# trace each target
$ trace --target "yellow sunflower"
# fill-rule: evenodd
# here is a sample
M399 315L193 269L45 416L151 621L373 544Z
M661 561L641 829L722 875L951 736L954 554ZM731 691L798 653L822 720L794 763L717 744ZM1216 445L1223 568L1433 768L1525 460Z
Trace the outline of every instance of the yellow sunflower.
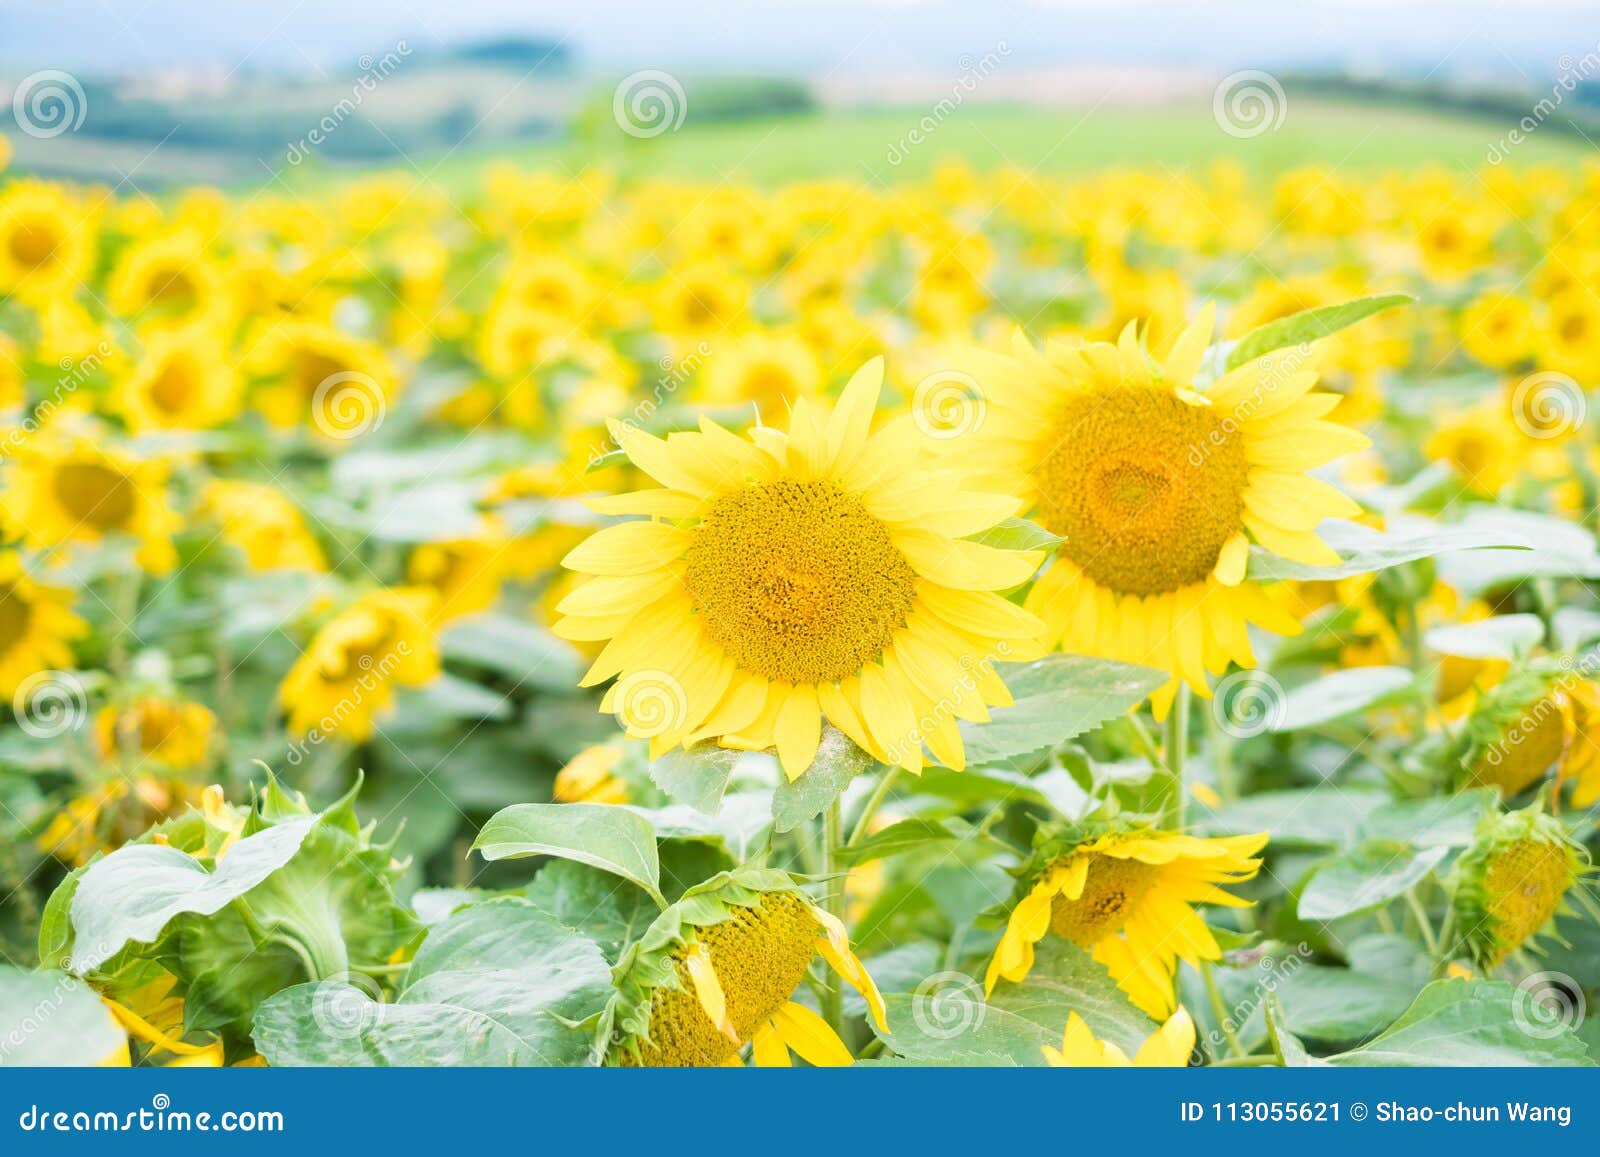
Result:
M610 804L623 804L628 802L627 786L613 774L625 755L622 744L618 742L590 746L577 753L557 774L553 787L553 798L559 802L580 802Z
M354 743L371 737L376 717L389 710L397 686L418 686L434 678L440 670L439 648L429 623L434 599L431 592L409 588L377 590L361 598L320 628L280 686L280 699L288 714L288 728L295 735L325 737L334 733Z
M412 551L407 566L407 578L410 583L433 590L437 596L435 615L438 621L469 615L490 607L496 600L509 565L508 544L503 532L492 523L481 537L421 544Z
M106 706L97 716L96 727L102 758L113 762L124 749L142 761L148 760L179 770L190 770L202 764L210 752L219 725L215 716L204 704L147 695L121 706Z
M154 331L147 335L143 352L130 373L115 385L114 402L134 433L168 430L196 430L216 427L237 415L240 405L241 382L221 335L212 326L197 326Z
M125 450L100 444L87 428L41 434L26 441L16 454L9 481L2 518L10 534L32 547L50 551L74 543L98 543L108 538L128 536L138 541L137 559L150 573L165 574L177 563L171 537L180 522L166 500L168 465L160 459L138 458Z
M1179 959L1193 964L1222 957L1216 939L1192 906L1201 903L1241 907L1249 904L1218 887L1250 880L1261 867L1256 855L1266 844L1267 833L1210 839L1148 829L1093 833L1070 828L1041 841L1019 876L1019 895L985 976L986 993L1002 979L1019 983L1032 969L1035 944L1051 931L1090 952L1138 1007L1156 1019L1169 1017L1175 1009L1174 974Z
M187 320L206 313L228 314L228 277L216 259L208 253L204 240L192 230L181 230L144 240L128 248L119 258L107 281L110 307L120 316L131 317L148 314L176 320Z
M731 409L742 406L748 415L752 403L763 420L779 420L798 398L817 398L822 388L822 370L817 358L805 341L794 334L756 332L717 343L698 384L697 400L707 407Z
M14 551L0 551L0 699L9 702L25 679L41 671L73 667L71 642L87 634L87 625L70 610L71 596L67 591L38 585L26 574L20 554Z
M261 346L256 363L267 380L257 389L255 402L268 421L280 428L291 428L309 419L313 428L326 436L344 440L377 427L397 389L397 374L387 354L379 344L349 335L329 325L315 322L283 322Z
M602 513L648 516L600 530L566 556L565 566L593 577L562 600L556 633L573 641L610 640L582 681L586 687L617 679L602 703L634 736L650 739L655 752L712 738L735 749L775 749L789 778L801 776L818 752L824 718L880 760L920 771L925 743L940 763L959 770L965 762L956 719L988 720L987 706L1011 703L993 660L1032 657L1040 624L997 593L1026 582L1038 564L1038 553L1007 551L969 540L1016 512L1016 498L961 489L956 475L923 459L920 434L908 415L871 434L884 368L875 358L854 376L831 414L797 401L788 432L760 426L745 440L702 417L699 430L660 439L617 423L612 436L631 460L662 487L593 502Z
M297 570L324 572L329 567L322 548L306 526L300 510L278 490L269 485L229 479L214 479L207 482L202 495L202 508L220 522L222 538L242 550L250 568L257 570Z
M1226 373L1205 387L1195 384L1212 334L1212 309L1176 337L1165 360L1153 359L1129 324L1116 343L1060 343L1037 352L1018 334L1010 357L972 348L964 355L985 397L971 433L939 443L974 471L973 485L1024 496L1036 519L1064 540L1024 603L1048 624L1048 642L1070 650L1164 669L1207 695L1206 671L1219 675L1232 662L1254 665L1246 624L1253 622L1287 635L1300 627L1260 586L1245 579L1250 542L1304 564L1332 564L1339 558L1313 531L1324 518L1357 514L1355 502L1305 471L1370 444L1364 436L1322 419L1340 399L1316 391L1315 353L1302 347L1269 355Z
M1041 1047L1049 1067L1186 1067L1195 1047L1196 1028L1188 1013L1180 1008L1155 1032L1150 1035L1131 1059L1115 1044L1095 1038L1085 1021L1076 1012L1070 1013L1060 1050L1047 1045Z
M61 188L32 181L14 183L0 193L0 294L15 294L22 300L39 304L57 295L72 296L88 275L94 258L96 226L82 206Z

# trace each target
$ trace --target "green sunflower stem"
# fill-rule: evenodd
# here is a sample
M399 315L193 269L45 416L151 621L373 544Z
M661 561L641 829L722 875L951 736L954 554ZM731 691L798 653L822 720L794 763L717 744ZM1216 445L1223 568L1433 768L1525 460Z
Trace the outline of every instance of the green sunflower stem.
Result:
M887 797L900 769L899 765L889 765L873 792L865 802L848 839L845 847L854 847L868 834L870 822Z
M845 869L842 859L842 810L839 798L835 796L823 816L824 872L826 879L825 908L835 919L843 920L845 907ZM843 1033L843 992L840 978L830 973L820 1002L823 1018L837 1035Z
M1183 831L1185 824L1185 796L1183 772L1187 749L1190 694L1188 686L1180 681L1166 721L1164 757L1169 778L1168 796L1163 814L1164 826L1175 831Z

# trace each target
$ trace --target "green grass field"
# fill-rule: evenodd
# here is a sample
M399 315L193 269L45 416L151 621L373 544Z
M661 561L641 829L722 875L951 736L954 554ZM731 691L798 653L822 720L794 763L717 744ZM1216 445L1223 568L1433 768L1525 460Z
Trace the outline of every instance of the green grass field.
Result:
M938 125L922 144L907 147L905 139L927 110L919 109L826 112L802 117L695 125L692 109L682 130L644 141L609 134L601 146L578 139L491 155L527 166L574 170L599 160L632 177L663 175L702 179L745 178L764 185L820 177L856 176L888 183L924 177L940 160L957 156L984 170L1007 162L1046 173L1084 172L1110 166L1196 168L1225 157L1258 172L1273 173L1314 162L1362 172L1432 163L1460 170L1479 167L1510 126L1483 119L1391 106L1292 100L1281 128L1248 140L1228 136L1214 122L1209 104L1153 108L1040 109L993 105L964 107ZM1572 165L1597 153L1579 138L1553 129L1514 148L1510 163ZM473 179L487 155L464 150L443 159L417 159L418 167L448 188ZM325 180L327 171L301 174L304 179ZM897 146L904 159L897 164L888 159Z

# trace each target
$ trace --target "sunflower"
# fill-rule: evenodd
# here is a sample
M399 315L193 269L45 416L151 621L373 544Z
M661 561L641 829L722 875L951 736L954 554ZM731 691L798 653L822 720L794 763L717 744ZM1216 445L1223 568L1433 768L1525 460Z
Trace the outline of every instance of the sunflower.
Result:
M27 677L46 670L69 668L73 665L72 641L87 634L87 625L70 610L71 596L67 591L38 585L25 572L19 552L0 550L0 699L9 702Z
M582 681L586 687L617 678L602 703L636 737L649 737L655 753L709 739L744 750L775 747L788 778L800 777L818 752L824 718L881 761L921 770L924 742L942 764L960 770L965 757L955 718L988 720L987 706L1011 703L993 660L1032 658L1040 623L996 593L1027 581L1040 555L1003 550L958 536L979 534L1016 511L1015 498L960 489L956 476L923 460L920 435L908 415L870 435L884 368L875 358L854 376L831 414L797 401L788 432L759 426L747 442L703 417L698 431L660 439L614 422L612 436L632 461L663 486L594 502L602 513L651 516L602 529L565 557L567 568L595 576L561 601L556 633L573 641L610 640Z
M96 225L83 208L59 187L31 181L14 183L0 193L0 295L12 294L29 303L42 303L56 296L72 297L88 275L94 259Z
M617 966L617 993L602 1018L600 1034L605 1062L611 1065L685 1067L737 1065L741 1048L748 1042L754 1063L764 1068L790 1065L790 1050L817 1066L851 1065L853 1059L845 1044L818 1014L792 998L818 956L863 997L878 1028L887 1031L884 1003L873 980L851 950L843 924L805 899L786 872L745 867L692 888L654 921Z
M623 804L628 802L627 786L613 774L624 758L625 752L621 742L591 745L580 751L558 772L553 785L553 798L559 802L581 802L607 804Z
M281 324L262 344L255 363L267 380L256 390L256 405L273 425L287 430L309 419L315 429L333 438L347 438L376 427L397 389L397 375L389 358L380 345L344 333L330 325L313 322L292 321Z
M279 491L269 485L229 479L212 479L207 482L202 495L202 508L220 523L222 538L242 551L249 566L255 570L297 570L322 572L328 569L326 557L316 539L307 528L300 510Z
M1465 942L1474 960L1487 971L1533 940L1564 908L1564 898L1589 870L1582 849L1571 840L1561 822L1535 806L1508 813L1493 812L1480 821L1471 849L1460 858L1454 873L1453 902Z
M1600 699L1593 684L1575 675L1560 659L1543 657L1509 669L1494 686L1478 697L1456 743L1455 755L1464 775L1464 787L1495 787L1507 800L1535 785L1553 766L1558 781L1572 777L1579 781L1573 802L1582 807L1592 801L1591 792L1600 796L1600 773L1592 731L1600 721Z
M111 310L124 317L157 316L165 320L188 321L205 314L227 315L230 311L228 278L220 264L208 253L204 240L192 230L182 230L146 239L128 248L119 258L108 279L107 288Z
M1537 330L1531 306L1526 299L1509 292L1487 292L1476 297L1461 314L1460 325L1461 341L1468 353L1483 364L1498 368L1508 368L1524 362L1533 351Z
M1369 444L1364 436L1321 419L1339 402L1336 395L1316 392L1315 354L1301 346L1250 362L1197 389L1195 382L1211 338L1212 309L1176 338L1165 361L1154 361L1129 324L1116 343L1052 344L1040 354L1018 334L1010 357L972 348L965 353L986 400L970 434L940 443L975 471L973 485L1024 496L1036 519L1064 540L1024 603L1048 624L1047 641L1068 651L1139 663L1167 671L1207 695L1206 671L1219 675L1231 661L1250 667L1255 661L1246 628L1251 621L1283 634L1296 634L1301 626L1245 574L1251 540L1287 558L1310 564L1336 563L1339 557L1313 533L1323 518L1358 514L1356 503L1304 471ZM1170 684L1157 706L1170 700Z
M1196 1035L1195 1025L1186 1011L1180 1008L1141 1045L1131 1060L1115 1044L1095 1038L1085 1021L1076 1012L1070 1013L1060 1050L1047 1045L1041 1048L1049 1067L1186 1067L1195 1047Z
M759 332L718 342L698 385L697 400L707 407L729 409L742 406L748 414L751 404L763 419L783 417L798 398L815 399L821 392L822 370L816 356L804 340L793 334Z
M1428 460L1450 464L1474 492L1493 497L1515 478L1526 456L1526 446L1501 404L1491 400L1452 414L1439 415L1433 422L1433 431L1422 446Z
M151 573L166 574L177 562L170 537L180 524L166 497L169 469L161 459L139 458L122 449L101 444L88 428L73 428L46 433L27 440L17 452L9 478L4 509L0 515L11 534L29 546L50 551L74 543L97 543L124 535L138 541L137 561Z
M499 528L491 524L481 537L420 544L412 551L407 566L407 580L414 585L430 589L436 593L436 622L477 613L489 607L496 601L509 564L508 543Z
M148 334L143 352L130 373L115 386L114 403L134 433L168 430L197 430L217 427L235 416L239 412L241 381L219 333L210 325L157 330Z
M109 779L69 800L35 841L39 851L77 867L104 853L108 853L146 832L150 827L202 805L202 788L177 779L153 774L140 774Z
M1242 883L1254 877L1261 864L1255 856L1266 845L1267 833L1206 839L1154 829L1071 828L1045 829L1019 875L1017 898L986 974L986 993L1001 979L1019 983L1031 971L1035 945L1048 931L1072 941L1104 966L1135 1005L1153 1017L1168 1018L1176 1007L1173 978L1179 958L1192 964L1222 957L1217 941L1191 905L1202 903L1239 907L1249 906L1217 885Z
M194 769L206 760L218 730L218 722L214 714L203 704L151 695L142 697L121 706L109 706L102 709L95 720L102 759L113 762L123 750L137 757L141 764L147 760L178 770Z
M434 601L433 593L412 588L378 590L363 596L320 628L280 686L280 700L288 713L288 728L293 734L325 736L336 733L354 743L371 737L375 718L390 708L397 686L420 686L436 676L440 669L438 646L429 623Z

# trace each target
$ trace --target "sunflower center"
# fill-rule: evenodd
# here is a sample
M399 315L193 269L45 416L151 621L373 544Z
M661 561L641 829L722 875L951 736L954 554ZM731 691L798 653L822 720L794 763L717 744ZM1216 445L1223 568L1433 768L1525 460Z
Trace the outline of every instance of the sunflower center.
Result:
M164 413L170 415L180 414L187 410L198 391L196 368L186 357L172 357L167 359L151 384L149 396L153 405Z
M717 501L697 529L686 557L685 585L710 637L742 667L768 679L791 684L820 684L842 681L882 654L905 624L915 597L915 573L891 540L888 530L860 501L831 482L782 480L739 491Z
M133 481L122 472L95 462L75 462L61 466L55 473L52 492L71 518L102 532L125 528L136 511L136 495Z
M147 301L152 304L177 305L187 304L193 301L196 295L194 283L186 271L181 268L158 268L147 280L145 290Z
M0 584L0 655L5 655L20 644L27 634L33 615L32 604L19 593L13 584Z
M8 247L11 258L20 265L32 268L43 266L53 258L58 245L58 238L54 230L46 226L25 223L14 228L10 234Z
M313 395L322 384L337 375L350 372L350 367L342 361L312 349L298 349L293 356L291 373L294 381L301 392L308 396Z
M1485 875L1488 911L1495 919L1496 963L1525 942L1554 915L1573 877L1566 849L1556 844L1532 839L1521 839L1511 844L1492 858Z
M728 1016L741 1041L746 1041L786 1003L803 980L814 954L820 927L801 897L788 893L765 893L758 907L732 908L728 920L697 930L697 942L704 947L724 993ZM689 948L679 948L674 961L681 988L657 988L652 995L649 1040L641 1045L641 1063L653 1066L710 1066L722 1063L736 1047L713 1023L699 1003L684 960Z
M1116 592L1143 596L1167 593L1207 579L1226 541L1240 530L1248 468L1244 443L1237 426L1207 407L1190 405L1164 390L1121 386L1106 391L1081 393L1068 400L1048 430L1048 450L1035 473L1041 519L1048 529L1066 539L1059 550L1092 580Z
M1498 786L1506 796L1513 796L1535 781L1560 757L1566 741L1564 714L1551 697L1545 696L1528 707L1507 730L1503 741L1495 745L1473 768L1473 779L1482 786Z
M1086 948L1121 928L1160 877L1160 868L1137 860L1098 855L1092 855L1082 893L1075 901L1058 894L1052 902L1050 929L1056 934Z

